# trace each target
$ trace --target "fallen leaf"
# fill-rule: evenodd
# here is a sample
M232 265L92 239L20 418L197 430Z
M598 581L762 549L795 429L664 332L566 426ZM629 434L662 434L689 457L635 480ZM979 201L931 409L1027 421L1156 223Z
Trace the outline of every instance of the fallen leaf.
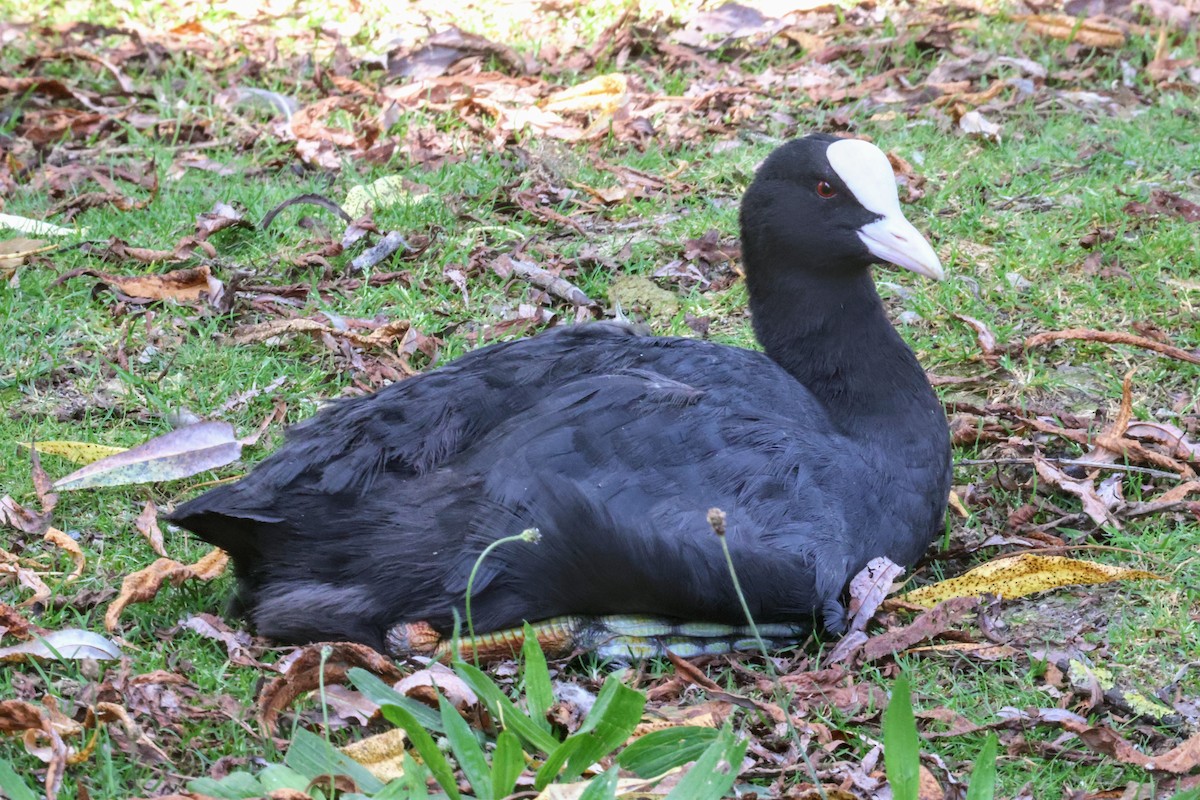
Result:
M206 421L187 426L149 440L138 446L92 463L54 483L55 488L67 491L99 487L158 482L187 477L232 463L240 457L242 444L235 436L232 425L222 422Z
M377 179L368 186L355 186L351 188L342 204L342 208L351 218L358 218L370 211L378 211L394 206L401 202L412 203L420 202L430 197L429 187L419 187L404 175L392 175Z
M1093 480L1089 478L1081 479L1072 478L1059 468L1035 453L1034 458L1035 470L1040 478L1052 487L1076 496L1080 498L1084 512L1097 526L1110 525L1118 528L1122 527L1110 509L1098 495Z
M626 102L628 91L628 80L625 75L617 73L598 76L581 84L556 92L544 100L541 105L546 110L556 112L578 112L597 111L611 116Z
M163 534L157 522L157 509L153 499L147 501L142 511L135 521L135 527L138 531L148 542L155 553L165 558L167 555L164 549Z
M67 575L66 582L72 581L81 576L86 565L86 559L78 543L64 532L53 527L49 527L45 533L42 539L65 551L71 559L74 565L72 572Z
M919 615L909 624L872 637L863 644L860 656L864 662L869 663L904 651L913 646L941 636L958 625L964 616L978 607L978 597L959 595L934 604L930 603L932 607ZM901 598L908 600L906 595Z
M99 660L115 660L120 658L122 654L120 648L108 638L90 631L79 629L64 629L47 633L17 645L0 648L0 662L19 663L30 659L40 661L92 659Z
M994 560L969 571L963 575L945 580L906 593L900 596L903 601L926 607L930 607L951 598L975 598L988 594L1007 599L1021 597L1038 592L1071 585L1100 584L1131 580L1166 579L1148 571L1117 567L1059 556L1045 556L1026 553Z
M976 110L971 110L959 116L958 125L959 129L965 134L997 143L1001 142L1001 126L988 120L982 113Z
M7 214L0 214L0 227L12 229L24 233L36 236L65 236L76 235L83 236L87 235L88 229L77 229L66 228L45 222Z
M271 668L261 662L252 652L254 645L253 637L243 631L234 631L222 620L209 613L192 614L182 623L184 627L191 630L204 637L223 644L229 657L230 662L237 665L258 668Z
M403 763L407 738L402 728L393 728L382 733L370 736L342 747L341 752L365 767L379 780L386 782L403 776Z
M54 455L80 465L86 465L103 458L123 452L126 448L116 447L84 442L57 440L32 442L31 447L40 453Z
M223 574L228 560L228 555L220 549L214 549L193 565L184 565L169 558L160 558L148 567L127 576L123 581L119 595L109 606L105 613L105 626L110 632L116 628L122 611L130 604L144 602L154 598L166 580L177 586L188 580L210 581Z
M366 645L343 642L330 645L311 645L303 648L292 662L284 675L276 678L263 688L258 700L258 718L266 732L274 734L279 712L288 706L299 696L320 686L344 683L351 668L360 667L376 674L393 684L402 678L401 670L389 659ZM328 647L328 653L323 652Z
M1129 214L1139 216L1156 216L1161 215L1177 217L1191 223L1200 222L1200 204L1187 200L1175 194L1160 189L1156 189L1151 192L1149 203L1131 202L1124 207L1124 211Z
M198 267L181 269L161 274L117 276L87 268L73 270L59 277L56 283L75 277L86 275L98 278L104 283L130 298L144 302L168 300L191 304L205 298L210 305L219 305L224 293L224 284L212 275L208 265Z

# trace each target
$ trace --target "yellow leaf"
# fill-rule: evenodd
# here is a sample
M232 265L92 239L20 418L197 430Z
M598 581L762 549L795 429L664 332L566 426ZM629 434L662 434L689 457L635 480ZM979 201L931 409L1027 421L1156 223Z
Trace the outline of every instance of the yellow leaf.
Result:
M58 456L79 465L86 465L115 454L123 452L126 448L108 446L92 443L60 440L34 442L32 446L38 453Z
M86 564L86 559L78 543L62 531L53 527L49 527L44 535L44 540L60 548L66 552L73 562L73 569L66 579L69 583L81 576Z
M386 782L403 776L403 761L406 739L403 729L395 728L352 743L341 748L343 753L365 767L373 775L381 781Z
M960 576L914 590L901 596L904 601L926 607L931 607L950 598L978 596L988 594L1010 599L1064 586L1084 584L1100 584L1121 581L1148 579L1166 580L1160 576L1147 571L1124 568L1058 556L1043 556L1029 553L995 560L980 566Z
M348 192L342 206L343 210L353 218L360 217L369 210L381 210L397 204L403 201L420 202L430 195L426 190L415 194L405 185L409 182L404 176L394 175L380 178L368 186L354 186Z
M547 98L542 107L547 111L566 112L599 111L608 114L613 114L625 100L627 92L627 79L625 75L618 73L599 76L584 83L562 90Z

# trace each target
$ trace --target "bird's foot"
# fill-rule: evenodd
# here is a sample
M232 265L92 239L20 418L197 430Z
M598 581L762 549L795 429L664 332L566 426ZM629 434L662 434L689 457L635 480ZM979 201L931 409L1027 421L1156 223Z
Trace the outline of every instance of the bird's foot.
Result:
M669 651L684 658L758 649L759 641L750 627L698 622L690 623L654 617L622 615L602 617L560 617L533 624L532 628L543 651L551 658L565 658L591 651L601 658L629 661L665 655ZM455 645L451 637L443 637L427 623L405 623L393 627L387 633L386 644L389 655L398 658L420 656L449 661ZM471 637L461 637L457 643L457 656L466 660L495 661L516 657L525 639L523 628L512 628ZM775 649L795 644L810 633L809 625L773 623L757 626L757 632L767 649Z

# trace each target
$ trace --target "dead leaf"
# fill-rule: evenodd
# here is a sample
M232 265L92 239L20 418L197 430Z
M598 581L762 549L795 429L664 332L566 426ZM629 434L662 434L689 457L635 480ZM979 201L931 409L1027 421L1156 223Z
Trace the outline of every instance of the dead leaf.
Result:
M964 134L1000 144L1001 138L1001 126L988 120L979 110L972 110L960 115L958 122L958 127Z
M904 568L885 557L879 557L871 560L850 582L849 591L850 597L848 609L851 615L847 632L864 631L868 623L892 589L892 585L904 572Z
M146 302L168 300L184 303L196 303L203 299L214 306L219 304L224 294L224 285L211 274L209 267L205 266L182 269L162 274L117 276L87 268L73 270L60 276L55 282L57 284L74 277L86 275L98 278L111 288L136 301Z
M580 112L597 111L603 114L612 115L626 102L628 91L628 80L625 75L616 73L598 76L581 84L556 92L540 103L545 110L556 112Z
M274 669L262 663L252 651L255 649L253 637L244 631L234 631L222 620L209 613L192 614L182 623L184 627L191 630L204 637L223 644L229 657L230 662L237 665L265 669Z
M131 603L145 602L154 598L166 580L177 586L188 580L210 581L223 574L228 560L228 555L220 549L214 549L193 565L185 565L168 558L160 558L148 567L127 576L123 581L119 595L109 606L105 613L105 626L110 632L116 628L122 611Z
M1151 193L1149 203L1130 202L1123 208L1126 213L1136 216L1157 216L1162 215L1176 217L1190 223L1200 222L1200 204L1185 199L1178 195L1159 189L1154 189Z
M403 676L399 669L391 660L369 647L360 644L343 642L330 645L311 645L302 649L283 676L276 678L263 689L258 700L258 719L266 732L274 734L279 713L301 695L318 688L323 681L325 685L345 683L350 668L360 667L376 674L393 684ZM322 654L327 646L329 650L328 656Z
M988 594L1006 599L1010 599L1065 586L1091 584L1102 584L1128 580L1166 579L1147 571L1117 567L1059 556L1047 556L1025 553L994 560L969 571L963 575L923 587L901 595L901 600L927 607L951 598L976 598Z
M142 511L135 521L135 527L138 531L148 542L155 553L160 556L167 557L164 547L163 534L158 524L157 517L157 509L153 499L147 501Z
M861 657L866 664L904 651L908 648L941 636L959 624L964 616L978 607L979 602L976 597L957 596L935 605L928 611L922 613L907 625L872 637L862 646Z
M403 776L403 763L407 738L402 728L393 728L382 733L370 736L342 747L340 751L368 769L377 779L386 782Z
M84 442L54 440L52 441L40 441L31 443L30 447L40 453L54 455L80 465L86 465L108 456L123 452L126 448L116 447Z
M86 559L78 543L62 531L50 526L45 532L43 539L65 551L73 562L73 571L66 577L66 582L70 582L81 576L86 564Z
M1093 479L1073 479L1063 471L1035 453L1034 458L1035 470L1040 478L1052 487L1076 496L1080 498L1084 512L1097 526L1110 525L1117 528L1121 527L1112 511L1098 495Z
M240 457L242 444L235 436L232 425L224 422L206 421L184 427L151 439L138 446L90 464L56 481L53 487L66 491L100 487L159 482L187 477L232 463Z
M63 629L44 634L17 645L0 648L0 662L19 663L30 659L40 661L91 659L100 660L115 660L120 658L122 654L120 648L108 638L90 631L79 629Z

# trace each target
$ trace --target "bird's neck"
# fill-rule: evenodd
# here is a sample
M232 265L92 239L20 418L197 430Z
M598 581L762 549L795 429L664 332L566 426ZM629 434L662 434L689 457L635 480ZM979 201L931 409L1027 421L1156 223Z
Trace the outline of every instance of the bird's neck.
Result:
M832 419L847 432L877 437L902 420L927 416L944 421L939 404L915 356L888 320L868 269L852 275L823 278L803 277L802 283L785 291L763 292L750 282L750 305L757 338L769 356L791 374L826 406Z

